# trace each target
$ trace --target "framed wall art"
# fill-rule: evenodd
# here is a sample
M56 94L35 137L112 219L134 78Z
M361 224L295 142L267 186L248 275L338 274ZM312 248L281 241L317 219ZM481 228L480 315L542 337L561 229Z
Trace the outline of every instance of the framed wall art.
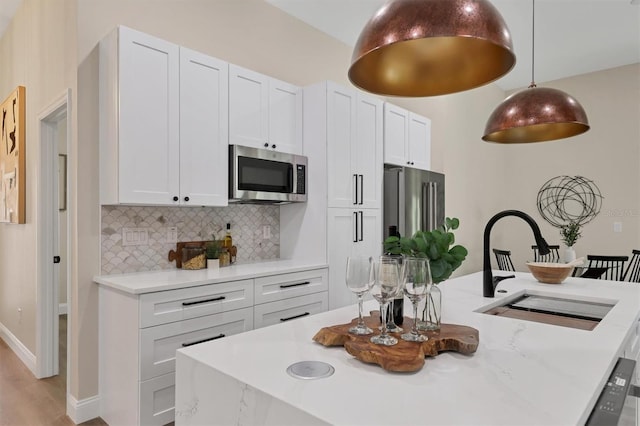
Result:
M26 108L25 87L19 85L0 105L1 122L0 145L0 223L25 224L25 196L26 192L25 179L26 172L25 167L25 114Z

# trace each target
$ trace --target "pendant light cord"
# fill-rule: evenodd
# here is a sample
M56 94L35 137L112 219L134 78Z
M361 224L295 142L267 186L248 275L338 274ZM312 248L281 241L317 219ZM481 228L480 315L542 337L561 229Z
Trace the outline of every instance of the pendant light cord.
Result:
M535 0L532 0L532 70L531 74L532 74L531 82L529 86L529 88L533 88L537 87L535 83L534 75L535 61Z

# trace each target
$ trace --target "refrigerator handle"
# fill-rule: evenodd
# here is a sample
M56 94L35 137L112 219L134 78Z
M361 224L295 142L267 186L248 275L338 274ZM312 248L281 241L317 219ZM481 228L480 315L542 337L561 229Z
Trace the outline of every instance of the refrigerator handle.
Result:
M429 191L428 182L422 182L421 201L421 208L420 229L422 230L431 231L430 225L429 196L430 198Z
M438 190L438 186L437 182L427 182L428 190L428 204L429 204L427 212L428 212L428 229L431 230L435 229L438 225L437 223L438 201L437 194Z
M354 237L353 242L357 242L358 240L358 217L357 212L354 211L353 213L354 221L353 228L355 233Z

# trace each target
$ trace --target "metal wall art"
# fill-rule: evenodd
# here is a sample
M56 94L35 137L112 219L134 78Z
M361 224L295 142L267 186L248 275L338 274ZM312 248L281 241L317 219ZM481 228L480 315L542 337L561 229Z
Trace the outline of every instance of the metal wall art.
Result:
M539 213L548 223L557 228L562 228L571 224L583 225L591 221L599 214L603 198L599 189L593 181L581 176L557 176L544 183L537 195L537 204Z
M25 114L26 110L25 103L25 87L19 86L0 104L1 122L0 145L0 222L25 224L25 171Z

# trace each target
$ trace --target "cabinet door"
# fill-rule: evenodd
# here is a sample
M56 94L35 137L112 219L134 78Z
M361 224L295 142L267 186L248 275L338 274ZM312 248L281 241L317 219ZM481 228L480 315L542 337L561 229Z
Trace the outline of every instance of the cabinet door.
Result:
M410 165L407 160L408 126L408 111L389 103L384 103L384 162L390 164L401 166L405 166Z
M352 154L356 164L355 169L357 176L357 208L381 208L383 160L382 155L383 120L383 101L359 93L357 97L357 105L356 138L352 147Z
M257 148L265 148L265 143L268 143L268 98L269 94L268 77L259 73L231 64L229 68L229 143Z
M430 162L431 152L430 136L431 132L431 120L427 118L411 112L409 114L408 157L412 167L424 170L430 170L431 166Z
M382 254L382 237L383 233L382 224L382 214L380 209L364 209L356 212L358 216L358 220L359 234L358 241L355 245L355 254L362 256L370 256L377 257Z
M209 206L227 206L228 200L228 63L185 48L180 48L180 203L188 205Z
M356 302L356 297L347 289L345 279L347 258L353 254L354 245L358 238L356 225L357 217L357 211L350 209L343 209L329 208L327 225L329 274L329 308L330 310L345 306Z
M274 79L269 79L269 136L268 141L270 149L295 154L302 154L302 91L300 87L281 81Z
M144 204L174 204L173 197L179 194L179 46L127 28L120 27L118 56L119 62L118 79L119 112L118 157L119 178L118 187L118 198L119 203Z
M355 190L357 183L357 174L353 169L353 154L352 145L356 138L356 95L355 91L341 87L332 83L328 83L327 88L327 147L328 207L356 207Z

